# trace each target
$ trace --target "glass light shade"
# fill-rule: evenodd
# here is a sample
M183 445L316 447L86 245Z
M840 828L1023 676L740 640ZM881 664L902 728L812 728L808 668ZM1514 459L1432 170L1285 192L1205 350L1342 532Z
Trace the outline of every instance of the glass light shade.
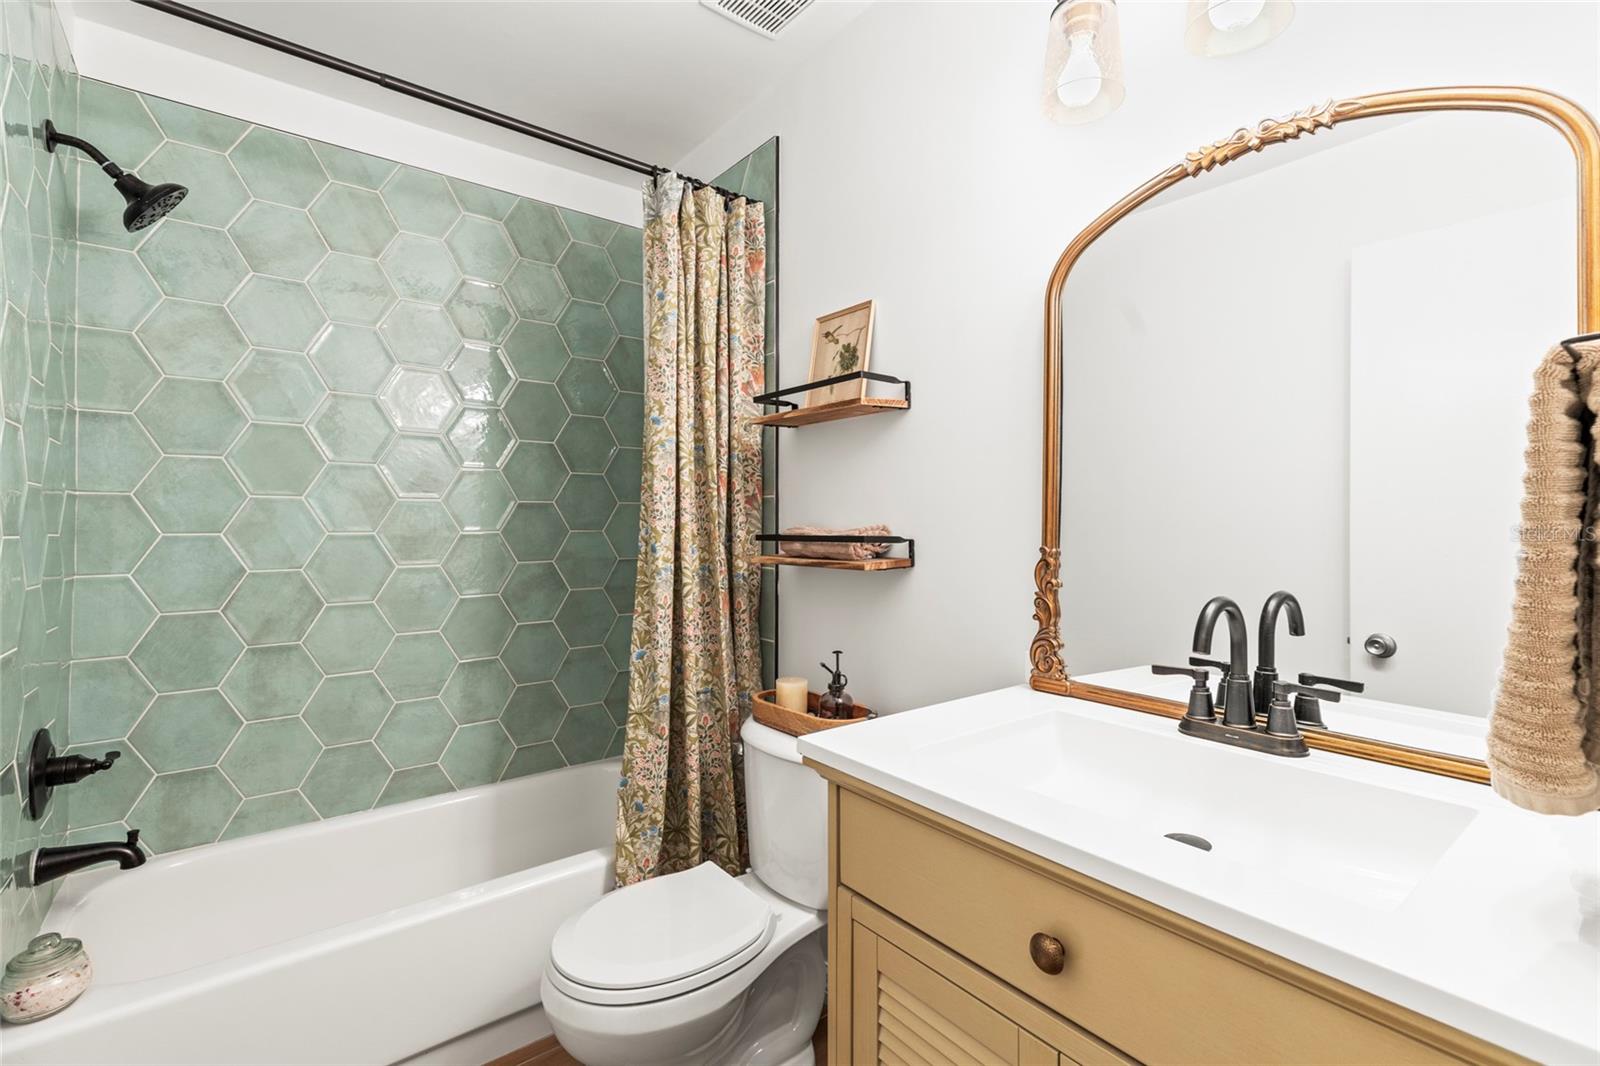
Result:
M1188 0L1185 45L1189 51L1199 56L1214 57L1239 53L1259 47L1282 33L1295 16L1293 0Z
M1118 18L1115 0L1060 0L1051 16L1044 66L1042 104L1045 115L1060 124L1080 124L1103 117L1119 107L1125 96Z

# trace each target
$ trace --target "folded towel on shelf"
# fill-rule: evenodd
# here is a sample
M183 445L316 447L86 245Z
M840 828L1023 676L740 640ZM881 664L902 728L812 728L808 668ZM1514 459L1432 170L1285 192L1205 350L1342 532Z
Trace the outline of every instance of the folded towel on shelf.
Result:
M891 547L889 543L869 542L779 542L780 554L804 558L847 560L862 560L875 558L887 554ZM892 536L889 526L876 524L856 528L838 529L801 525L782 530L782 536Z

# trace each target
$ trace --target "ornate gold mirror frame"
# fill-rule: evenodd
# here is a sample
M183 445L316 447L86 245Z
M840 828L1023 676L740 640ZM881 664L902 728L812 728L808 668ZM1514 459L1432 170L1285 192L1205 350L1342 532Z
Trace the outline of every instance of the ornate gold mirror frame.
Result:
M1062 466L1061 462L1063 363L1061 296L1070 271L1089 246L1120 219L1175 184L1265 148L1358 119L1428 111L1497 111L1524 115L1547 123L1563 135L1576 157L1578 172L1578 334L1600 332L1600 128L1582 108L1562 97L1536 89L1513 87L1440 87L1390 92L1329 102L1281 119L1269 119L1186 155L1184 160L1154 177L1106 210L1071 241L1058 260L1047 285L1045 308L1042 546L1035 569L1034 617L1039 626L1030 646L1030 686L1036 690L1076 697L1177 719L1186 711L1183 703L1073 681L1067 673L1060 627ZM1483 783L1489 780L1488 766L1480 760L1427 751L1331 731L1307 731L1307 743L1311 747Z

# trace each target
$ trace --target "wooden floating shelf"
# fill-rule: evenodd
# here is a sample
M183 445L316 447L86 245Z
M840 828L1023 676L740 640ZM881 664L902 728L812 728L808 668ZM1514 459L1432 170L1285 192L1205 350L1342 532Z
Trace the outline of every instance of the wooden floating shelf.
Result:
M909 400L901 398L881 398L868 397L857 400L853 399L809 407L802 407L750 419L755 425L791 428L841 420L891 411L906 410L910 405Z
M912 568L914 561L908 558L892 558L886 557L858 560L820 559L778 554L756 556L758 564L763 566L774 565L781 565L856 571L877 571Z

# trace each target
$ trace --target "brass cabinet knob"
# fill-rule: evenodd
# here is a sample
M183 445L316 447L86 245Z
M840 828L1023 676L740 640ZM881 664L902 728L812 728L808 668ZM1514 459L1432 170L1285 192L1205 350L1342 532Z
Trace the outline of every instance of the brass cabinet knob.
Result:
M1037 968L1048 975L1060 974L1064 969L1066 958L1065 948L1061 941L1055 937L1042 932L1036 932L1029 940L1029 953Z

